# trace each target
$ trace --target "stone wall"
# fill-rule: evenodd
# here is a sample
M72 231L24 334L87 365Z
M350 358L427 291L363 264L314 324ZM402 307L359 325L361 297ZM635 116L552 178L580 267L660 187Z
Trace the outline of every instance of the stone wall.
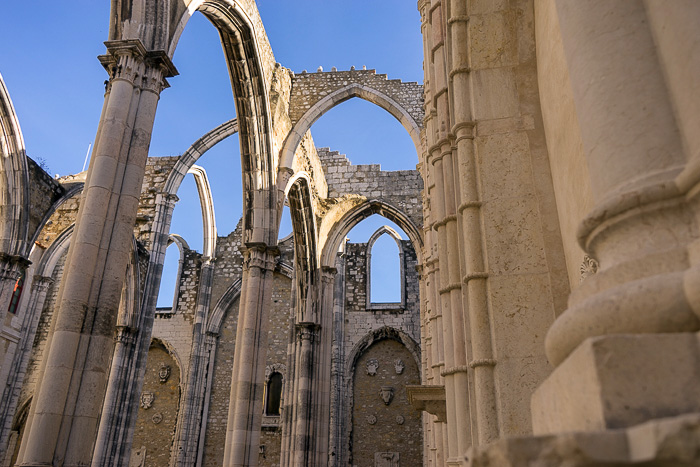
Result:
M333 71L296 74L292 80L292 90L290 100L290 118L295 123L315 104L328 95L349 85L354 84L375 90L390 98L405 110L415 121L421 124L423 120L423 86L414 82L403 82L397 79L387 79L387 74L376 74L376 70L351 70L347 71Z
M375 466L375 456L379 453L392 453L392 458L398 457L398 465L409 466L420 466L423 460L421 414L408 403L405 386L420 384L420 375L417 364L410 352L399 342L390 339L386 339L373 344L358 359L353 380L354 388L354 403L352 417L351 466ZM382 399L381 389L383 389L386 399Z
M65 188L52 178L35 162L31 158L27 158L27 163L29 171L29 239L34 235L45 215L59 198L65 194Z
M382 310L367 310L366 294L367 288L367 265L366 257L367 243L346 243L345 262L345 315L346 325L345 348L349 350L354 348L358 342L372 331L383 327L387 327L403 331L416 342L420 342L420 313L418 273L415 268L416 264L416 255L410 241L402 241L404 252L404 266L405 276L401 279L404 281L405 307Z
M326 148L318 148L317 150L325 171L329 197L338 197L349 194L356 194L364 196L370 199L377 199L392 205L410 217L416 226L421 226L423 220L421 194L423 187L423 180L418 170L382 171L380 165L376 164L368 165L352 165L346 156Z
M141 405L139 409L135 428L132 452L132 459L140 455L145 457L144 466L165 466L169 465L179 407L181 392L180 380L181 372L176 360L171 356L163 345L154 340L149 350L147 365L141 398ZM153 399L149 402L151 395Z

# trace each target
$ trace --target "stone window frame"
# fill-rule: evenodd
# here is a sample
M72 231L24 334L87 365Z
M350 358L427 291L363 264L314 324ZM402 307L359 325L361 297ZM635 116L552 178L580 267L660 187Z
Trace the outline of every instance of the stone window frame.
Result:
M174 315L177 311L180 288L186 251L190 250L189 246L184 238L177 234L169 234L166 249L166 256L167 254L167 248L175 244L179 251L178 271L176 277L172 304L169 312L166 307L161 308L157 307L155 312L159 315ZM160 284L159 286L159 292L160 290Z
M404 250L401 237L399 233L388 225L383 225L373 233L366 245L366 308L368 311L399 310L403 311L406 307L406 282L405 259ZM400 299L400 302L390 302L384 303L371 301L371 252L375 242L385 234L389 235L396 242L399 252Z
M281 415L284 405L284 386L286 379L286 365L279 363L274 363L265 367L265 378L263 396L262 419L261 428L279 428L281 425ZM266 415L267 409L267 395L268 387L271 377L275 373L282 375L282 387L280 397L280 415Z

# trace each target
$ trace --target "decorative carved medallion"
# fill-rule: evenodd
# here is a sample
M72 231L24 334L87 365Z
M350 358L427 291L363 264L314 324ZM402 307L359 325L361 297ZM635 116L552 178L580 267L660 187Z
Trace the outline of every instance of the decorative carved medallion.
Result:
M379 363L377 359L371 359L367 361L366 366L367 370L367 374L371 376L375 376L377 372L378 366L379 368Z
M163 419L163 415L160 413L155 413L152 417L152 422L157 425L157 424L161 423Z
M376 452L374 455L374 467L399 467L399 452Z
M391 402L393 398L394 394L394 390L392 386L381 386L380 393L380 395L385 404L385 405L389 405Z
M375 415L368 415L366 418L366 422L371 425L373 425L377 423L377 419Z
M402 374L405 368L405 364L404 363L401 359L397 359L394 363L394 367L396 372L396 374Z
M581 275L580 281L584 280L588 277L596 273L597 273L599 266L598 261L588 255L584 255L583 261L580 267L580 271Z
M141 407L144 409L149 409L152 405L154 401L155 397L155 394L151 392L143 392L141 398Z
M165 383L169 379L171 372L171 368L170 366L165 364L166 363L162 363L159 370L158 374L159 378L161 384Z
M403 425L405 421L405 419L402 415L398 415L396 418L396 423L399 425Z

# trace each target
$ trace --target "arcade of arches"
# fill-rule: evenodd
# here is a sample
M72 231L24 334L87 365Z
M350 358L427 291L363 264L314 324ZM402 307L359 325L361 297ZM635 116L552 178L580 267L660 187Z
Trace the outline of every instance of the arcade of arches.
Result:
M700 3L693 0L418 0L424 44L424 84L405 83L367 69L296 74L276 62L254 0L113 0L105 54L99 58L107 73L105 101L88 172L54 180L26 155L20 125L4 82L0 78L0 383L0 458L3 466L248 466L252 465L465 466L700 465L700 138ZM159 96L177 70L172 59L178 38L197 10L220 31L238 117L210 130L180 156L156 157L147 153ZM310 128L322 114L350 98L365 99L392 114L407 131L419 154L418 170L382 171L375 165L352 165L342 153L315 147ZM194 164L211 147L237 132L241 148L244 217L232 233L218 236L206 171ZM400 300L375 304L370 298L370 253L375 240L384 234L397 241L401 279ZM203 252L194 251L170 226L179 186L187 173L194 174L202 206ZM166 248L174 241L181 252L173 307L156 307ZM406 237L384 225L364 244L345 239L355 225L377 213L396 224ZM283 206L288 206L294 234L277 241Z

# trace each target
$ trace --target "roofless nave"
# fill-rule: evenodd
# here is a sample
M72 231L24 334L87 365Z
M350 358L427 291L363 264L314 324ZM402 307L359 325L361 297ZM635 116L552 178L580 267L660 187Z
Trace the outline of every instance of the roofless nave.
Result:
M253 0L114 0L103 65L109 78L88 173L54 180L26 156L20 126L4 82L0 81L2 172L0 319L3 323L0 455L6 465L469 465L696 465L700 459L697 332L700 328L698 194L700 174L698 2L563 0L421 0L425 85L391 80L369 69L296 74L276 63ZM148 149L159 96L177 70L171 59L178 39L195 11L203 13L221 33L238 119L220 123L178 157L149 157ZM314 146L309 127L327 110L355 96L375 104L396 117L414 142L421 160L416 171L381 172L376 166L351 165L342 154ZM227 237L217 237L206 173L195 163L209 148L237 131L242 151L243 217L239 227ZM186 173L194 173L200 193L205 237L203 252L196 252L169 229L179 187ZM395 240L403 277L399 302L372 302L370 257L375 240L383 234ZM182 253L173 308L156 309L166 247L174 242ZM409 240L385 226L364 245L344 241L351 228L374 213L397 223ZM278 241L279 221L286 202L292 216L293 236Z

